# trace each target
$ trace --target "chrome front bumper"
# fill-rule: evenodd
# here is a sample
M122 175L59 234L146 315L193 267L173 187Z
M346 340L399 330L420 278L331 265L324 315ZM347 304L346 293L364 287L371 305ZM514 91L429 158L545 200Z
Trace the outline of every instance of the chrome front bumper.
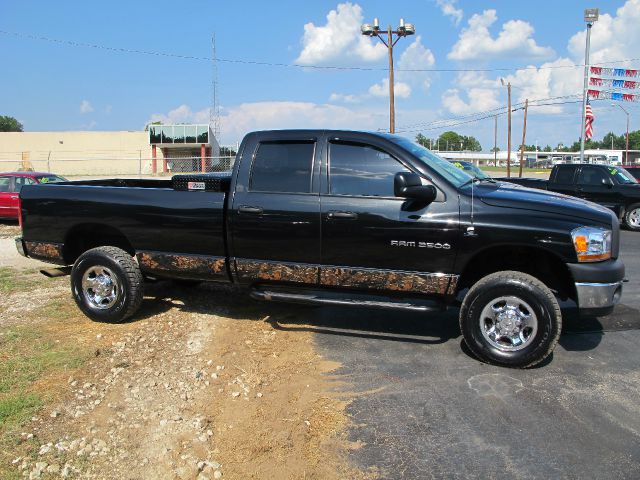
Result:
M575 283L578 301L578 306L581 310L585 309L595 309L610 308L617 304L620 300L622 292L622 281L611 283Z

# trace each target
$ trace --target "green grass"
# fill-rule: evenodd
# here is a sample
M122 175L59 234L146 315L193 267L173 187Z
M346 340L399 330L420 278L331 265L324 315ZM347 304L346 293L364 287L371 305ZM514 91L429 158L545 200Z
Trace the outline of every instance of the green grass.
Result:
M42 282L40 276L34 276L39 270L30 269L21 271L8 267L0 267L0 293L5 294L11 293L23 289L31 288L38 282Z
M28 394L20 391L19 393L0 399L0 427L6 424L18 425L22 424L32 416L42 404L42 399L37 394Z

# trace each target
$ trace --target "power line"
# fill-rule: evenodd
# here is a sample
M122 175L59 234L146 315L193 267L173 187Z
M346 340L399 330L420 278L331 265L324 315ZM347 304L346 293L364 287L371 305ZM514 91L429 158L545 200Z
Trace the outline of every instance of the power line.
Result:
M388 71L388 67L370 67L323 65L311 65L295 63L268 62L262 61L225 58L218 58L170 53L166 52L107 46L98 44L61 39L37 35L0 30L0 34L15 37L48 42L66 46L91 48L118 53L136 54L179 59L238 64L290 68L299 68L319 70L371 71ZM537 67L530 65L522 67L500 68L477 68L449 69L445 68L413 69L396 69L396 71L409 72L503 72L518 70L543 70L558 69L581 68L585 64L572 64L570 65L558 65ZM640 57L589 64L593 66L598 65L619 64L625 62L640 61Z

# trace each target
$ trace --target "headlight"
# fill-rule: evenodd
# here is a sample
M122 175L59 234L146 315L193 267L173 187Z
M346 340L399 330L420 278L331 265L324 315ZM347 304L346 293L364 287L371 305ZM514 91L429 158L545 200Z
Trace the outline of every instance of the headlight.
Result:
M572 238L577 257L579 262L592 262L604 260L611 258L611 245L612 231L595 227L580 227L572 231Z

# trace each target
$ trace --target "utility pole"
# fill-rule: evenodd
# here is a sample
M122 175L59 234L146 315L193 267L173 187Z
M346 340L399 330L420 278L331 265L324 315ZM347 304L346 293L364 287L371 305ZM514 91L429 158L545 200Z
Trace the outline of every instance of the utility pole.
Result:
M507 177L509 178L511 173L510 171L511 149L511 129L512 123L511 117L512 119L511 104L511 85L510 81L507 85L508 91L508 139L507 162Z
M526 133L527 119L528 103L528 99L525 100L524 115L523 132L522 139L521 150L519 170L519 176L521 179L522 175L523 165L525 159L524 156L525 147Z
M590 41L591 29L594 23L598 20L599 10L591 8L593 9L585 9L584 14L584 19L587 24L586 38L585 57L582 106L581 126L580 147L580 163L584 163L585 131L587 92L588 87L589 65Z
M400 18L400 24L395 31L389 25L387 31L387 40L385 41L380 35L379 20L375 18L373 24L362 24L361 29L362 35L373 37L377 37L388 49L389 68L389 119L390 124L389 129L389 133L395 133L395 117L394 94L394 82L393 59L393 48L401 37L409 36L415 34L415 28L413 24L407 23L405 25L404 19ZM393 39L394 33L397 38Z
M498 117L496 114L494 117L494 166L497 166L497 121Z

